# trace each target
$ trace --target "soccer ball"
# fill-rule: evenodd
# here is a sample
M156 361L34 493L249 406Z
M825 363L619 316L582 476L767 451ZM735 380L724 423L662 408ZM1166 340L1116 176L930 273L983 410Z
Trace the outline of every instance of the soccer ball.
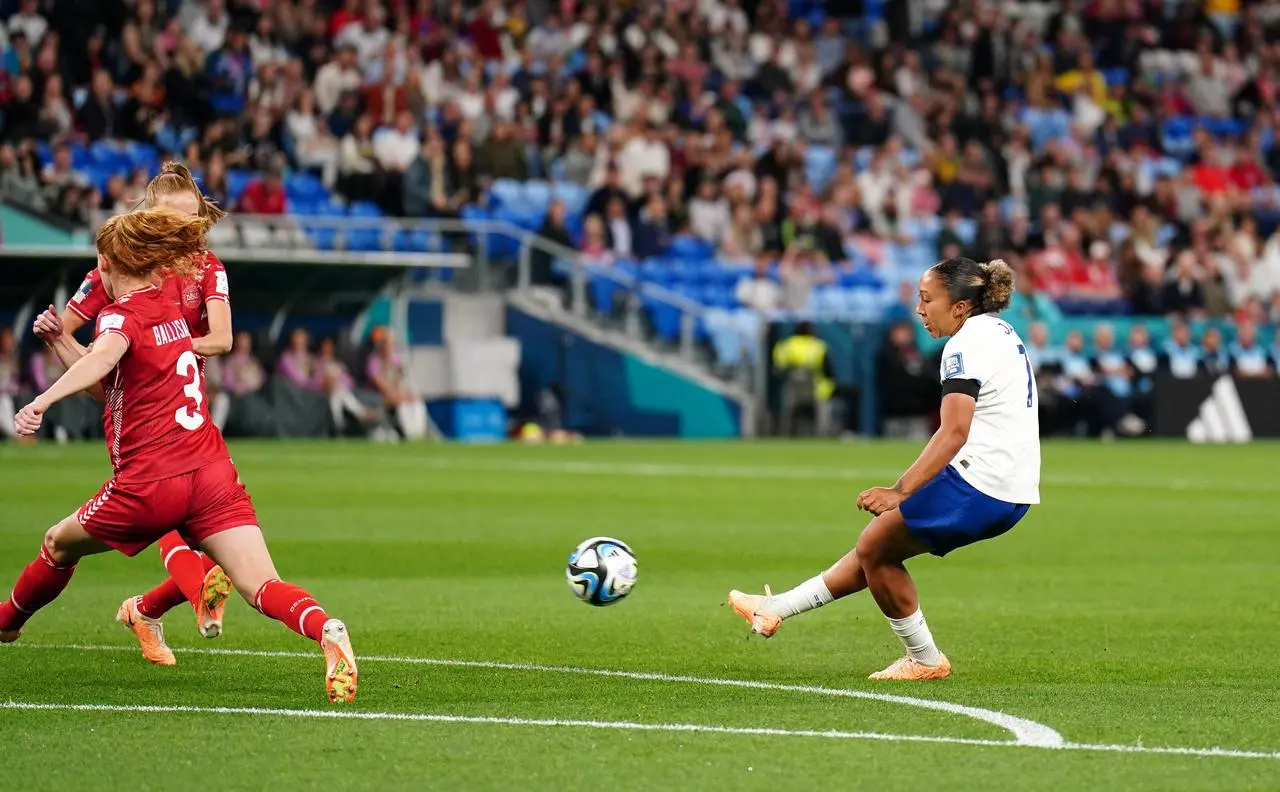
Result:
M605 606L613 604L626 596L636 583L638 571L636 558L629 547L621 541L608 537L594 537L581 542L570 556L566 569L566 577L570 588L579 599L593 606Z

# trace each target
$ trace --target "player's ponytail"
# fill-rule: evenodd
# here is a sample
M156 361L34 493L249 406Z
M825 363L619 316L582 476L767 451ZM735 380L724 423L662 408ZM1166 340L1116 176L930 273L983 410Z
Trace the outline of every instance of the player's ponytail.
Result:
M168 195L187 193L193 194L197 201L199 217L205 221L205 231L209 230L220 220L226 216L226 212L220 208L203 194L189 169L182 163L171 161L164 164L160 172L147 186L145 197L145 207L150 208L158 207L162 198Z
M97 248L113 265L132 277L147 278L163 268L168 273L181 277L189 277L197 271L198 263L205 257L205 219L164 208L141 210L112 217L103 224L97 233Z
M983 273L984 283L980 309L982 313L998 313L1008 308L1014 289L1014 273L1010 266L1001 259L995 259L987 263L980 265Z
M1008 307L1014 286L1013 270L1003 261L998 259L987 263L980 263L965 257L948 258L931 268L943 284L953 304L966 300L970 306L970 314L998 313Z

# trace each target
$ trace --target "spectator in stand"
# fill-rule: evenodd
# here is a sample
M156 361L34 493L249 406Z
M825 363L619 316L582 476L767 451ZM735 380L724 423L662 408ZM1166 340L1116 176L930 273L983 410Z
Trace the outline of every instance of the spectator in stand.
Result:
M316 111L314 92L310 89L304 89L299 95L293 108L286 117L286 127L293 142L294 156L299 166L304 169L318 168L321 172L323 184L331 188L336 185L339 166L339 145L322 123Z
M279 169L271 169L265 176L250 183L246 188L239 202L238 210L245 214L268 215L283 215L286 210L286 195L283 185L283 175Z
M426 437L428 426L425 403L413 394L407 383L404 364L393 343L387 328L381 325L374 328L371 335L372 349L367 357L365 371L370 384L379 392L388 408L395 413L402 433L406 439L414 440Z
M890 327L877 358L877 380L879 391L879 411L883 420L899 423L904 419L911 421L927 435L926 423L920 420L936 412L940 391L934 362L922 353L916 342L915 324L903 320ZM899 437L911 430L889 433Z
M1238 377L1254 379L1263 379L1275 376L1278 361L1263 347L1259 340L1257 326L1250 320L1238 322L1236 340L1230 345L1229 356L1233 373Z
M376 424L382 417L380 411L365 406L354 393L354 381L344 363L336 357L335 341L329 336L321 340L318 346L314 363L319 389L328 395L331 413L336 433L340 435L344 433L347 415L355 417L366 426Z
M1216 377L1231 373L1231 361L1228 353L1224 346L1221 330L1212 326L1205 329L1201 339L1201 366L1203 373Z
M221 378L221 391L211 398L211 417L216 426L225 427L231 406L231 398L257 393L266 384L266 373L261 364L253 353L253 338L247 331L239 331L235 336L231 353L220 360L218 365Z
M356 47L350 44L344 44L338 48L333 58L319 68L316 74L314 86L316 105L319 112L327 116L336 110L342 97L358 90L363 84L363 76L359 68Z
M1202 350L1192 343L1190 328L1185 321L1178 319L1173 322L1169 340L1165 343L1162 364L1163 368L1174 377L1182 379L1191 379L1203 372Z
M769 263L766 258L762 257L756 260L752 276L740 279L735 286L734 296L737 303L767 317L782 308L782 292L777 282L771 277Z
M365 114L357 119L353 128L342 140L340 145L339 186L351 200L373 201L383 192L384 180L378 164L375 145L372 137L374 125L372 119Z
M554 200L549 207L546 218L538 233L539 237L563 248L572 250L575 246L571 234L566 226L567 209L563 201ZM542 248L534 248L530 254L531 282L538 285L555 286L563 288L567 285L563 276L554 270L554 261L563 256L554 256ZM597 223L594 243L599 249L603 248L603 234Z
M611 263L615 256L608 243L608 235L601 215L588 215L584 220L582 240L578 247L584 257L592 263Z
M15 399L21 391L20 368L15 337L11 328L0 328L0 416L10 416L17 413ZM12 439L18 437L11 419L0 420L0 435Z
M276 373L298 389L306 391L316 391L320 389L319 372L310 349L310 340L308 332L303 328L296 328L291 332L287 349L276 360Z
M1166 312L1184 315L1200 315L1204 313L1205 301L1204 289L1198 276L1195 251L1185 250L1178 253L1175 259L1173 276L1164 286L1161 303Z

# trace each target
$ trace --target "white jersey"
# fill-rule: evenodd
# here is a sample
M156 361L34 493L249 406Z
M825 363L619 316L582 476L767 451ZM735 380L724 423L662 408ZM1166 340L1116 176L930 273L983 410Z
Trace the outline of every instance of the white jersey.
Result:
M979 386L975 412L967 441L951 462L957 473L978 491L1005 502L1019 504L1038 504L1041 461L1039 439L1037 386L1024 343L1010 325L993 315L979 314L966 320L959 331L947 341L942 356L941 377L944 383L949 380L975 380Z

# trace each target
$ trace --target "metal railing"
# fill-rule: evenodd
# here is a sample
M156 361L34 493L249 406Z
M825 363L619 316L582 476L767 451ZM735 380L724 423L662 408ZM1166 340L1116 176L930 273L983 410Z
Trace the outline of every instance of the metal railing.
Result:
M487 290L513 288L525 293L532 290L534 254L541 251L568 271L567 310L582 318L604 319L613 316L610 305L593 312L588 294L591 279L607 281L625 296L621 306L622 331L636 340L654 340L645 328L645 307L678 311L679 329L675 343L682 357L696 359L697 328L707 312L702 304L677 292L606 265L592 262L577 250L557 244L511 222L498 219L405 218L304 215L254 215L234 213L225 218L210 234L210 243L221 259L234 260L450 268L467 268L474 259L478 289ZM111 214L99 211L93 218L93 230ZM499 242L504 239L514 242L514 255L502 254L512 245ZM430 261L419 259L430 253Z

